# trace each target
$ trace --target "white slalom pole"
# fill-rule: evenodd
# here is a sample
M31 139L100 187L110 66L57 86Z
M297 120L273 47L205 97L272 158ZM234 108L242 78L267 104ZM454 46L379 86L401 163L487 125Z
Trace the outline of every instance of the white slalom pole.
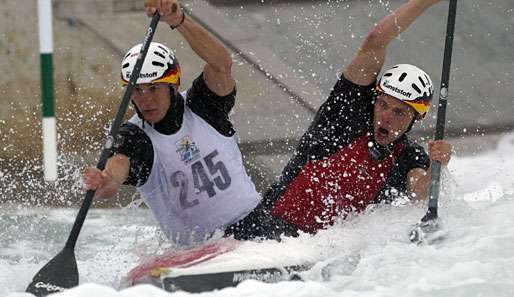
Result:
M41 75L42 107L43 111L43 154L44 176L45 180L54 182L57 178L57 154L56 131L56 124L54 104L53 60L52 62L53 48L52 19L52 5L51 0L38 0L38 11L39 29L40 51Z

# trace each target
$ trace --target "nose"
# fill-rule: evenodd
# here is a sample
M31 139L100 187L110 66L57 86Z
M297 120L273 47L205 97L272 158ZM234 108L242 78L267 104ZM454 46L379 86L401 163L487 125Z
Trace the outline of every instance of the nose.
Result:
M145 90L141 93L140 97L144 100L147 101L151 100L152 96L150 92L151 91Z
M393 120L393 115L391 111L388 110L383 112L380 118L380 123L381 121L383 125L389 125Z
M138 94L138 95L133 97L133 99L137 106L142 110L144 110L151 107L153 100L152 102L151 96L148 95L150 94Z

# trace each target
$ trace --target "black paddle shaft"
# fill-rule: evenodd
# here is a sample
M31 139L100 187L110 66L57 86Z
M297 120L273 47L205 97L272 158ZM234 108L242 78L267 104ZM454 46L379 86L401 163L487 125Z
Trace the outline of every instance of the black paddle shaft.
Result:
M86 194L67 241L63 250L45 265L34 277L32 281L27 288L26 291L37 296L44 296L70 288L78 285L79 279L77 266L74 251L77 239L95 195L95 190L88 190ZM102 147L99 161L96 167L101 170L104 169L108 159L112 153L112 148L114 139L117 134L127 110L129 104L133 89L139 77L142 66L160 18L160 15L156 12L153 16L149 27L147 31L137 60L116 116L111 126L110 132L105 141Z
M457 3L457 0L450 0L445 45L440 89L440 93L436 125L435 140L440 140L444 138L446 118L446 112L448 96L448 92L450 72L453 44L455 24ZM428 210L426 214L422 219L423 222L434 219L438 217L437 211L440 188L441 164L437 161L432 161L431 172L431 182L430 195L428 205Z
M130 102L133 89L136 84L138 78L149 47L159 21L160 15L156 12L153 17L149 28L148 29L141 48L139 56L131 75L121 103L108 135L102 148L99 161L96 167L100 170L104 169L108 159L112 153L112 148L114 139L117 134L127 110ZM86 193L85 198L80 209L68 239L65 247L74 248L79 234L95 194L95 190L88 190Z

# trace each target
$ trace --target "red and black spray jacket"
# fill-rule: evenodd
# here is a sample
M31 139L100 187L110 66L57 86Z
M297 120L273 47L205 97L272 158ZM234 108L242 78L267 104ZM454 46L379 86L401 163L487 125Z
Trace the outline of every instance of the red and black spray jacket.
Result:
M349 212L364 210L370 203L387 202L406 192L406 183L407 173L414 168L429 168L429 159L423 148L410 141L405 135L385 149L385 154L380 158L373 157L370 153L369 147L373 145L373 120L374 84L367 86L356 85L341 76L328 98L318 111L315 118L307 131L302 137L291 159L284 169L280 178L265 194L263 202L273 215L293 225L303 231L313 233L332 224L336 218L343 216Z

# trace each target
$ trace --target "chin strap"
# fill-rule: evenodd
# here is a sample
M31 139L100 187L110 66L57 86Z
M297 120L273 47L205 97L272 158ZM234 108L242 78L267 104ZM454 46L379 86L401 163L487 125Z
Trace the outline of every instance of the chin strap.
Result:
M408 128L404 133L404 134L410 131L411 131L412 128L417 119L417 117L414 117L411 122Z
M142 128L144 128L145 122L145 120L141 112L138 108L134 101L132 99L131 102L138 116L138 117L142 119Z

